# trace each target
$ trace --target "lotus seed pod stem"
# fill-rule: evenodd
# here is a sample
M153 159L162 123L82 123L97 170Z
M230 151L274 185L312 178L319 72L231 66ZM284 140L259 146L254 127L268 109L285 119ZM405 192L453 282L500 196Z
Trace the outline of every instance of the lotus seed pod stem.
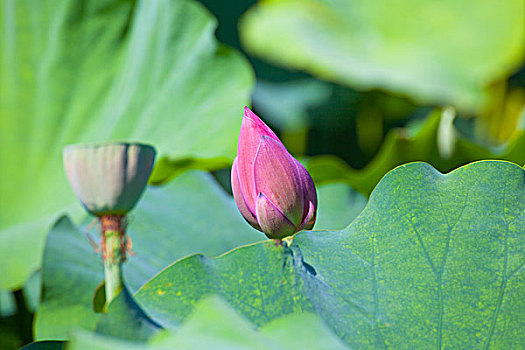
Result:
M124 216L106 215L100 218L102 229L102 234L101 238L103 253L103 257L105 277L105 284L106 304L107 306L123 288L122 275L122 264L126 259L126 251L127 249L125 227L126 226L122 224L126 221Z

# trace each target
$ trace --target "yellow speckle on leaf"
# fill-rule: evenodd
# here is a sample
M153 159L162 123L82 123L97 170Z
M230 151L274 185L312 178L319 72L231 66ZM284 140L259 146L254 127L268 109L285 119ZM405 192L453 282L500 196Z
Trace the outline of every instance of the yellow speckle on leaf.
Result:
M158 288L157 293L158 295L162 295L166 293L162 290L160 288L159 290Z

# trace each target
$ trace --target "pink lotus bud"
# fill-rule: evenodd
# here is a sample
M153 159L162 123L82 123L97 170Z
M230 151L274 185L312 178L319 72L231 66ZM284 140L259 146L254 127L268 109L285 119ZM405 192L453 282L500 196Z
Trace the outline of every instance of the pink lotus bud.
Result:
M315 187L312 179L303 165L293 158L272 130L258 117L246 106L238 142L237 156L233 162L231 179L234 199L241 213L251 226L263 232L270 238L282 239L304 229L312 229L316 219L317 197Z

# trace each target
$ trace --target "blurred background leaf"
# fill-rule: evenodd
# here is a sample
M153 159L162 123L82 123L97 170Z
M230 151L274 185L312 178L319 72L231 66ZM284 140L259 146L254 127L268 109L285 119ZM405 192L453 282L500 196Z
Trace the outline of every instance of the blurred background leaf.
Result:
M199 4L189 0L120 1L94 0L0 0L0 35L0 262L2 269L0 289L17 289L40 264L45 234L57 214L77 205L62 170L61 148L68 143L114 140L140 141L153 144L160 154L173 160L193 158L203 163L220 159L232 160L243 105L247 104L253 81L253 73L244 58L234 51L218 44L213 35L217 21Z
M489 84L509 75L519 67L523 59L525 35L522 24L525 18L525 6L522 0L510 0L503 3L497 0L441 1L399 0L385 0L370 2L350 2L343 0L297 0L273 1L262 1L245 15L241 23L242 42L249 51L283 65L296 69L303 69L319 77L361 89L380 88L409 96L419 103L452 105L461 109L476 110L485 104L485 91Z
M391 169L399 165L416 161L424 161L430 163L442 172L447 172L471 161L482 159L502 159L521 164L525 163L525 130L518 130L506 144L499 147L485 147L475 143L459 131L451 118L454 112L449 109L432 111L426 118L415 120L400 128L391 129L387 135L377 155L362 169L353 169L339 158L329 155L313 157L305 161L307 168L317 184L336 181L344 181L356 190L368 196L381 178Z

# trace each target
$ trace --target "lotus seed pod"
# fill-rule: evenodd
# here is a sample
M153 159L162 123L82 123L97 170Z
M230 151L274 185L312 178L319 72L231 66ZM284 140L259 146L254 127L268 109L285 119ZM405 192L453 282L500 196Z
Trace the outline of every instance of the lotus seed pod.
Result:
M121 143L71 145L64 148L63 153L63 159L65 171L70 184L76 196L90 213L97 216L110 215L124 215L134 207L144 190L152 170L155 157L155 151L153 147L141 144Z

